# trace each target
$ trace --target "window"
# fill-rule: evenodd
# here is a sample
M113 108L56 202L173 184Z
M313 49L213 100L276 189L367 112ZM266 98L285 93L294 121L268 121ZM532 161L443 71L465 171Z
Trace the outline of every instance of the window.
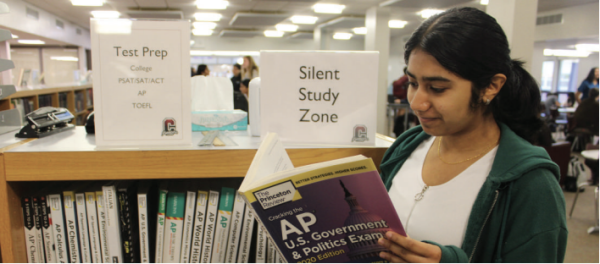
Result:
M552 84L553 82L555 62L553 61L544 61L542 67L541 88L542 91L551 91L552 89Z
M577 76L578 64L579 60L575 59L567 59L563 60L560 60L559 72L558 79L558 91L561 92L575 91L576 80Z

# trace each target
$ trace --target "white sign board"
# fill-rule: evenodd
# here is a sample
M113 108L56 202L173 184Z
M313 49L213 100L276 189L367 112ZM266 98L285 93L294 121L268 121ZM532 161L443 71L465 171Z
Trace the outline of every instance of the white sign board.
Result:
M368 51L353 52L329 51L292 52L288 51L261 51L260 78L261 76L260 102L261 137L270 132L278 133L282 141L300 143L375 145L378 63L378 52Z
M96 146L100 146L191 145L190 57L189 45L190 39L190 23L186 21L139 21L123 19L91 19L91 26L95 120Z

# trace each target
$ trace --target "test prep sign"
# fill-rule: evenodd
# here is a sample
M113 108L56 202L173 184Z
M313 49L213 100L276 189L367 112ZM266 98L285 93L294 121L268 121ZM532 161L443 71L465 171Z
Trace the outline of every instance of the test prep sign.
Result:
M95 109L96 145L101 146L187 145L191 144L191 111L189 65L189 57L190 25L188 21L138 21L125 19L97 20L91 19L94 105Z
M354 52L328 51L293 52L289 51L261 51L260 58L261 64L260 113L262 137L269 132L277 132L283 141L301 143L342 144L375 145L378 60L378 51L358 51Z

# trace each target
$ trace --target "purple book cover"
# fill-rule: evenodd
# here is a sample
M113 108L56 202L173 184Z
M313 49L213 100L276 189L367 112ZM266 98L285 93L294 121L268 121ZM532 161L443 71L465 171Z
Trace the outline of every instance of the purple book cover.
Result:
M281 252L288 262L383 262L378 253L384 250L377 242L389 230L405 235L402 225L371 159L343 164L329 168L321 168L310 172L292 176L251 192L255 199L248 199Z

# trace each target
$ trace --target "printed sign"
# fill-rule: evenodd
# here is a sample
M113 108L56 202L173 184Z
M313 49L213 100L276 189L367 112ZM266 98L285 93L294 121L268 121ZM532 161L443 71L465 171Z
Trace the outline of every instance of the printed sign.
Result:
M261 63L260 68L261 85L260 90L260 105L261 137L270 132L278 133L282 141L300 143L375 145L378 62L378 52L370 51L345 52L339 51L311 51L307 52L275 51L261 51L260 59Z
M95 111L96 146L190 145L191 143L191 113L189 63L190 53L189 49L190 33L190 21L140 21L124 19L91 19L94 105Z

